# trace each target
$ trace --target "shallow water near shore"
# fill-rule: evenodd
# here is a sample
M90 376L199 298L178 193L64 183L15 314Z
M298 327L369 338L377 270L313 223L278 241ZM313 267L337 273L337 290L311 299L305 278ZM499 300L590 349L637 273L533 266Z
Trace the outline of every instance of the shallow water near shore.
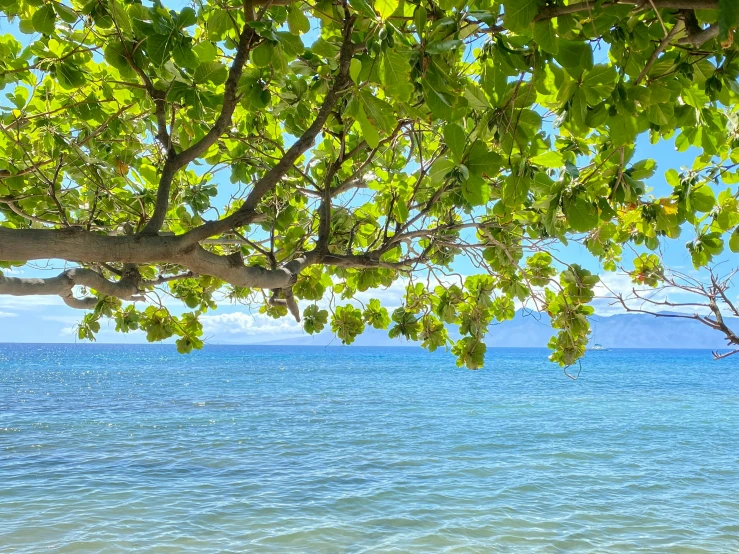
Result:
M588 353L578 381L569 380L539 349L491 349L485 370L473 372L456 368L450 355L407 348L246 347L212 346L190 356L179 356L171 346L75 345L5 345L0 345L0 552L281 552L300 553L419 552L687 552L732 553L739 551L739 359L713 361L708 351L624 350Z

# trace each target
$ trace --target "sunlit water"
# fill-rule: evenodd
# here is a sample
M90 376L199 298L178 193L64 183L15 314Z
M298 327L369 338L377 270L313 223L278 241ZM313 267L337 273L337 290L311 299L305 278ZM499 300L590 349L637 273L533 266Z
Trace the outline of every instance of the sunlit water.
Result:
M546 361L546 350L492 350L484 371L459 370L450 355L425 353L419 349L214 347L190 356L180 356L170 346L70 346L0 345L0 552L417 552L691 552L734 553L739 551L739 360L712 361L708 351L613 351L588 354L577 382Z

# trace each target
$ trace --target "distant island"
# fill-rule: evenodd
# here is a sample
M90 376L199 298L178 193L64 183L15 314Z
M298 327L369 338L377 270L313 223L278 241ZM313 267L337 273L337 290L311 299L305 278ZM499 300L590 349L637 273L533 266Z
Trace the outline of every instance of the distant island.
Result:
M597 343L606 348L669 348L692 349L721 349L727 347L721 335L696 321L674 318L661 318L643 314L616 314L608 316L592 316L593 332L591 344ZM485 340L487 345L493 347L544 347L555 332L550 326L548 314L518 310L513 320L491 326ZM275 341L260 341L253 344L288 345L342 345L329 331L316 335L290 335ZM355 346L416 346L413 342L387 338L386 332L369 329L355 341ZM739 319L727 319L727 323L734 329L739 329Z

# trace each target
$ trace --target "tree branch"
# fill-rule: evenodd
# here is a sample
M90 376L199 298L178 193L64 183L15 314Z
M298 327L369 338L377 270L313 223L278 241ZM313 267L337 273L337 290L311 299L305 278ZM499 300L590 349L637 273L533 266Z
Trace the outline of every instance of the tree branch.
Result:
M0 203L6 204L10 210L20 217L41 225L48 225L55 226L60 224L60 222L54 222L40 218L27 214L18 208L13 201L8 199L0 198Z
M111 282L97 272L82 268L75 268L63 272L56 277L48 278L20 278L0 276L0 294L6 294L16 296L47 295L59 295L65 303L71 307L81 309L89 309L97 305L98 299L94 297L76 298L73 293L73 288L78 285L93 289L107 296L112 296L126 300L135 301L145 300L139 293L136 277L130 273L125 276L117 282Z
M240 209L225 218L207 223L185 234L186 240L196 242L251 222L256 214L256 208L264 195L274 188L295 162L305 151L313 145L315 138L321 131L329 117L334 106L350 82L349 69L353 52L351 37L355 16L351 14L345 21L343 33L343 43L340 51L338 73L333 84L327 93L314 121L295 143L287 150L281 160L260 179L256 183Z
M678 41L678 44L685 45L689 45L698 48L707 42L718 36L719 30L719 24L714 24L701 31L684 37Z
M664 50L677 33L681 31L684 27L684 23L682 20L678 20L662 40L651 55L647 62L635 81L635 85L638 85L648 73L656 61L659 56Z
M225 85L223 104L219 115L215 123L204 137L190 147L168 159L159 182L154 213L140 234L154 234L158 233L164 222L168 208L171 185L176 172L206 152L226 130L231 123L231 119L237 105L237 86L243 72L243 68L248 58L252 39L255 35L251 26L245 25L240 35L236 53L233 59Z
M315 253L311 253L286 263L283 267L271 270L256 266L245 266L242 261L237 262L233 257L214 254L180 236L134 235L108 236L76 229L12 229L0 227L0 260L26 261L55 258L80 263L94 263L111 262L141 265L160 263L168 263L183 267L196 274L212 276L236 286L269 289L290 287L301 269L319 261Z

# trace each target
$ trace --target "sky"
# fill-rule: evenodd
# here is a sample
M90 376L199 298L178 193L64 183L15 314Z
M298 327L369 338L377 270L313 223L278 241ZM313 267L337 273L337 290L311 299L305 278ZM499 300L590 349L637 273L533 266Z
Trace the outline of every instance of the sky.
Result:
M58 296L19 297L0 296L0 342L58 342L67 343L76 341L76 327L85 312L67 307ZM271 341L304 335L300 325L289 317L275 320L243 305L231 305L222 301L218 309L201 317L206 341L211 344L230 343L246 344ZM642 158L654 158L658 164L657 172L648 182L655 196L669 195L670 187L664 179L664 172L670 168L679 169L682 165L691 164L698 150L678 153L671 140L652 145L645 134L638 138L635 161ZM605 274L599 266L597 260L580 246L573 243L570 247L561 247L560 252L569 263L577 263L600 275L606 286L615 292L628 292L632 286L628 277L616 274ZM683 238L665 243L662 253L667 267L692 273L692 263ZM64 270L63 262L54 260L34 263L4 273L9 276L22 277L50 277ZM370 291L358 295L360 303L377 297L390 309L400 305L405 285L405 281L397 281L389 289ZM115 333L113 323L103 322L97 342L146 343L145 335L140 332L125 334ZM596 312L601 315L619 314L622 310L609 301L602 299L595 302ZM26 43L30 37L21 34L4 18L0 23L0 34L9 32ZM462 275L474 274L475 270L469 262L461 259L453 268ZM175 300L164 301L175 314L187 311ZM232 186L225 177L219 178L223 184L220 196L228 197L227 189ZM312 42L317 35L316 21L312 32L303 37L306 43ZM738 261L729 259L732 254L723 254L722 260L736 266ZM603 285L596 290L602 297L608 293ZM176 7L187 4L179 2L168 2L167 6ZM733 296L739 297L735 287ZM625 261L630 262L629 256L625 256Z

